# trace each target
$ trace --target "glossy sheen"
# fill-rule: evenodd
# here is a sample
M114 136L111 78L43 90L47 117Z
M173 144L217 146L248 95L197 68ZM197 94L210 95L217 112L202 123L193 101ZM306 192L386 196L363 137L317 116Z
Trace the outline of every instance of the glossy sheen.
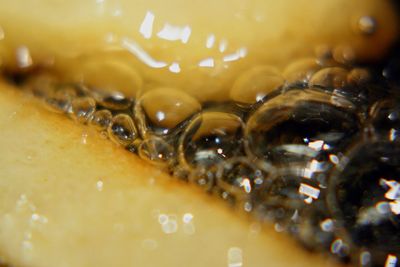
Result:
M30 0L22 1L2 0L0 14L0 57L3 67L28 69L36 65L54 67L65 80L83 81L108 90L117 90L134 97L141 86L149 82L162 86L171 86L187 91L199 100L226 99L230 88L238 74L256 65L273 65L283 68L297 58L313 56L320 46L331 47L339 58L345 54L355 60L372 60L381 57L396 37L396 18L389 0L296 0L269 1L255 0L221 0L193 1L177 0L169 1L166 9L163 0L124 0L74 1ZM372 18L375 23L371 29L370 20L364 18ZM26 31L27 24L30 30Z

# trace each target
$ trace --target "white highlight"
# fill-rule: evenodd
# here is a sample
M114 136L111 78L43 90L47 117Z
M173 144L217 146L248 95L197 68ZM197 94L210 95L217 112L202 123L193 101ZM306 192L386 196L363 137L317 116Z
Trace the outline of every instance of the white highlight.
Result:
M140 27L139 31L146 39L150 39L152 35L154 19L155 19L155 15L150 11L147 11L147 12L143 21Z
M174 62L169 66L169 70L174 73L180 73L181 69L179 64L180 63Z
M397 257L393 255L389 254L387 257L385 265L385 267L396 267L397 261Z
M207 58L205 59L200 61L198 65L198 66L203 67L210 67L210 68L214 67L215 63L213 58Z
M228 44L227 40L224 39L220 41L219 48L219 50L222 54L227 48Z
M308 199L305 199L305 202L309 204L311 203L313 199L315 200L319 198L320 190L309 185L302 183L301 182L299 189L299 193L309 197Z
M157 61L151 57L148 53L135 42L132 40L128 38L123 38L121 42L122 47L126 49L144 63L150 67L155 68L162 68L167 66L167 63L166 63L162 61Z
M16 52L16 56L18 64L19 67L24 68L31 66L33 63L30 53L29 49L25 46L21 46L17 48Z
M215 36L214 34L210 34L207 38L206 45L206 47L210 49L211 48L214 46L215 40Z
M247 49L245 48L240 48L240 49L235 52L235 53L224 56L223 59L224 62L229 62L238 60L245 57L247 54Z
M227 254L228 267L239 267L243 266L243 256L242 249L237 247L230 247Z
M179 40L183 43L186 44L189 40L191 33L191 28L187 25L182 27L178 26L176 26L166 23L161 31L158 32L157 35L159 38L171 41L175 41Z

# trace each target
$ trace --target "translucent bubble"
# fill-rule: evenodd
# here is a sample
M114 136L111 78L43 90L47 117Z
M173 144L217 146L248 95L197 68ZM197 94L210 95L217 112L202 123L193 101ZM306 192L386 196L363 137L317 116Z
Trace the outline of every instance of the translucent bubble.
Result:
M218 165L218 170L216 174L217 181L217 185L223 190L234 197L238 201L244 201L248 199L250 194L262 186L267 176L267 172L272 171L272 166L267 165L267 166L261 169L254 163L244 157L236 157L228 160L222 164Z
M124 96L125 95L119 92L103 92L95 91L94 93L93 91L93 96L100 106L111 110L118 111L125 110L129 109L133 102L133 100Z
M369 123L375 133L380 133L388 136L391 141L398 139L400 132L400 102L395 99L385 99L376 102L371 108L370 112L370 116Z
M74 75L78 77L86 84L91 87L102 91L106 91L111 93L116 92L120 92L126 96L133 97L142 88L142 80L140 76L134 68L132 64L127 63L126 60L118 60L119 55L111 53L105 55L95 54L93 56L80 59L76 64L80 65L72 70L78 71Z
M346 69L338 67L328 67L330 68L325 68L315 73L311 78L309 84L310 87L337 88L342 88L346 86L347 84L347 78L348 72Z
M339 63L346 64L350 64L354 62L355 58L355 54L353 49L352 46L346 45L338 45L338 46L334 48L333 55L334 60Z
M179 161L181 165L189 169L195 168L197 166L210 166L215 165L224 160L233 157L241 152L241 142L244 126L241 118L233 114L221 112L210 111L201 113L194 117L182 134L179 141Z
M399 245L400 239L399 233L400 229L400 149L399 143L384 140L366 141L360 143L346 154L346 160L342 162L340 167L333 172L330 181L328 196L328 205L334 216L334 220L346 230L339 232L341 238L353 246L366 248L371 253L373 266L383 266L388 253L400 255L400 249ZM386 207L382 208L383 203Z
M104 131L107 129L111 122L112 118L112 114L109 110L103 109L105 110L99 110L94 113L90 122L90 124L100 131Z
M90 97L79 97L73 99L71 105L73 115L76 120L81 123L87 123L91 118L96 109L96 103L94 99Z
M266 102L256 110L248 120L245 130L245 141L246 153L254 158L265 159L273 162L277 164L288 164L292 162L307 160L315 157L324 152L324 154L339 151L348 145L353 135L357 132L360 127L360 123L357 116L351 106L346 106L347 101L337 96L333 99L332 94L316 90L292 90L282 94Z
M136 127L132 119L129 115L125 114L119 114L115 116L112 119L111 123L108 128L108 132L110 139L114 141L115 143L120 145L126 147L132 144L138 136L137 133Z
M288 83L291 84L307 84L312 75L316 72L321 69L321 67L314 58L306 58L295 61L287 66L284 70L283 75Z
M363 16L358 19L358 21L357 26L360 33L367 35L371 35L375 33L377 29L377 22L375 18L371 16Z
M170 88L159 88L157 89L151 90L143 94L137 101L135 105L135 110L134 112L138 123L138 127L143 137L153 134L160 135L165 135L170 133L183 122L193 115L201 110L201 105L197 100L181 90Z
M175 154L174 152L174 148L161 138L154 136L143 140L140 144L138 148L138 153L141 158L149 162L154 165L157 165L163 167L171 164L174 159Z
M73 99L75 99L78 95L78 93L75 87L71 86L63 86L55 89L50 96L48 96L45 100L48 105L48 106L52 111L64 113L70 113L72 112L71 107Z
M216 183L216 178L217 166L215 165L211 166L199 165L191 169L191 170L188 176L188 180L192 183L199 186L208 192L212 192Z
M355 86L363 85L370 81L371 80L371 76L370 72L366 69L362 68L354 68L348 73L347 80L348 84Z
M269 66L257 66L245 72L238 77L234 83L232 88L230 92L230 98L233 100L241 103L250 104L261 101L267 94L282 86L284 83L284 79L277 69Z
M39 73L41 74L33 75L34 76L28 78L26 82L27 86L35 96L43 98L48 98L52 96L53 95L56 88L57 81L55 76L49 73Z

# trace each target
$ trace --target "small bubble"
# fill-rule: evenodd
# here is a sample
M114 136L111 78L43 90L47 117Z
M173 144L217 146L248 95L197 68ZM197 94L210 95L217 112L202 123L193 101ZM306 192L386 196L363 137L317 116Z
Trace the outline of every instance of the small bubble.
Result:
M166 142L166 141L159 137L153 136L142 141L138 148L138 153L141 158L148 161L152 164L161 166L165 166L171 163L174 158L175 153L174 152L174 148Z
M90 124L100 131L104 131L107 129L111 122L112 118L112 114L109 110L103 109L105 110L99 110L94 113L91 120L90 119Z
M363 85L370 81L371 77L371 76L370 72L366 69L362 68L353 68L349 73L347 77L347 80L349 84L357 86L358 85Z
M98 103L101 106L107 109L116 110L124 110L129 109L133 102L133 100L129 98L125 97L125 95L120 92L106 92L94 91L93 95L95 99Z
M115 116L114 116L108 128L108 133L111 140L115 142L115 143L123 146L126 147L130 145L134 142L137 137L137 132L136 127L132 119L129 115L123 114L119 114Z
M301 59L293 62L286 67L283 72L283 76L284 76L287 82L287 83L292 84L300 83L307 84L312 75L316 72L321 69L321 67L314 58L304 58L306 59Z
M371 262L371 253L367 251L362 251L364 252L360 253L360 262L361 266L369 266L369 265Z
M79 98L74 98L71 104L72 111L74 115L74 118L80 123L87 123L91 118L96 108L96 103L94 99L90 97L77 97Z
M326 219L320 223L320 226L323 231L328 232L333 232L334 228L334 224L332 219Z
M186 120L191 116L201 110L201 105L197 100L188 94L181 90L170 88L157 88L144 93L138 100L135 105L135 113L141 135L144 137L151 134L162 136L168 134L180 124Z
M371 35L375 33L377 29L377 22L375 18L371 16L363 16L359 18L358 23L358 28L361 33L367 35Z
M252 104L260 101L268 94L280 87L284 84L284 79L280 73L274 68L269 66L257 66L245 72L238 77L234 83L232 88L230 92L230 98L235 101L242 103L248 104Z
M181 164L189 169L199 167L214 166L218 163L232 157L240 151L241 147L240 141L242 137L244 124L240 117L233 114L221 112L213 112L204 112L196 116L187 127L181 136L179 142L179 160Z
M326 68L322 69L314 74L311 78L309 84L310 87L337 88L342 88L346 86L347 84L347 80L348 72L346 69L338 67L328 67L330 68Z

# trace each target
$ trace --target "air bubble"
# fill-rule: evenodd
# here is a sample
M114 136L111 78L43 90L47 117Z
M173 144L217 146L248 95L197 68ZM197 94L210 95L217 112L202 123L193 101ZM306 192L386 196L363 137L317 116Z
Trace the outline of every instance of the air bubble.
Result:
M137 137L137 132L136 127L132 119L129 115L123 114L119 114L115 116L112 119L111 123L108 128L108 133L111 140L120 145L126 147L130 145L134 142Z
M91 118L96 109L96 103L94 99L90 97L77 97L79 98L74 98L71 104L72 112L74 116L75 119L80 123L87 123Z
M201 113L196 116L193 119L182 134L179 141L179 161L181 165L189 169L195 168L197 166L211 166L239 154L241 151L241 142L244 125L240 117L229 113L209 111Z
M310 87L335 88L342 88L346 86L347 84L347 78L348 72L346 69L339 67L328 67L330 68L325 68L315 73L311 78L309 84Z
M230 97L231 99L240 103L251 104L261 101L265 96L276 89L280 87L284 84L284 79L277 69L269 66L257 66L245 72L238 77L234 83L232 88L230 92Z
M396 99L385 99L376 102L371 108L369 113L370 117L369 123L375 133L380 133L384 135L388 135L390 140L393 141L397 139L400 134L400 102Z
M332 101L332 95L318 90L292 90L282 94L268 101L258 108L248 120L245 131L246 149L247 154L255 158L262 159L278 164L288 164L313 158L322 153L331 153L344 148L351 141L351 137L359 130L360 124L354 110L342 107L342 103L347 101L338 96L335 96L335 101Z
M387 253L400 255L400 249L398 245L400 241L400 210L396 209L400 202L400 147L398 143L382 139L378 141L367 140L359 144L346 154L346 161L342 162L340 168L335 169L330 179L327 202L336 222L346 230L339 232L341 238L353 246L366 248L371 253L373 265L383 266ZM383 202L388 203L390 210L386 212L387 208L381 208Z
M157 165L163 167L170 165L174 159L175 154L174 152L174 148L163 139L159 137L153 136L143 140L140 144L138 148L138 153L141 158L151 163L152 164Z
M77 96L77 92L75 88L70 86L63 86L53 90L53 93L47 98L45 100L48 105L48 107L50 107L52 111L64 113L72 113L71 108L72 102Z
M371 35L375 33L377 29L377 22L375 18L371 16L362 16L358 21L358 30L363 34L367 35Z
M169 134L180 124L196 113L201 110L201 105L197 100L181 90L170 88L157 88L149 91L143 94L138 100L135 105L135 113L138 123L138 127L143 138L154 133L160 136Z
M287 66L283 72L283 76L285 77L287 83L290 84L302 84L306 85L311 77L314 73L321 69L321 67L314 58L306 58L295 61Z
M362 68L354 68L348 73L347 80L348 84L355 86L365 85L365 84L371 80L371 76L370 72L366 69Z
M267 176L267 171L270 172L272 171L272 166L268 166L268 170L259 168L256 164L250 161L244 157L236 157L228 160L222 164L220 164L216 175L217 180L217 185L223 190L232 196L238 201L244 201L248 200L251 193L258 189L262 187Z
M90 124L100 131L106 131L111 122L112 118L112 114L109 110L103 109L104 110L99 110L94 113L90 122Z
M93 95L95 99L98 103L101 106L108 109L118 111L125 110L129 109L132 104L133 100L124 96L122 93L118 92L100 92L98 91L93 93Z

